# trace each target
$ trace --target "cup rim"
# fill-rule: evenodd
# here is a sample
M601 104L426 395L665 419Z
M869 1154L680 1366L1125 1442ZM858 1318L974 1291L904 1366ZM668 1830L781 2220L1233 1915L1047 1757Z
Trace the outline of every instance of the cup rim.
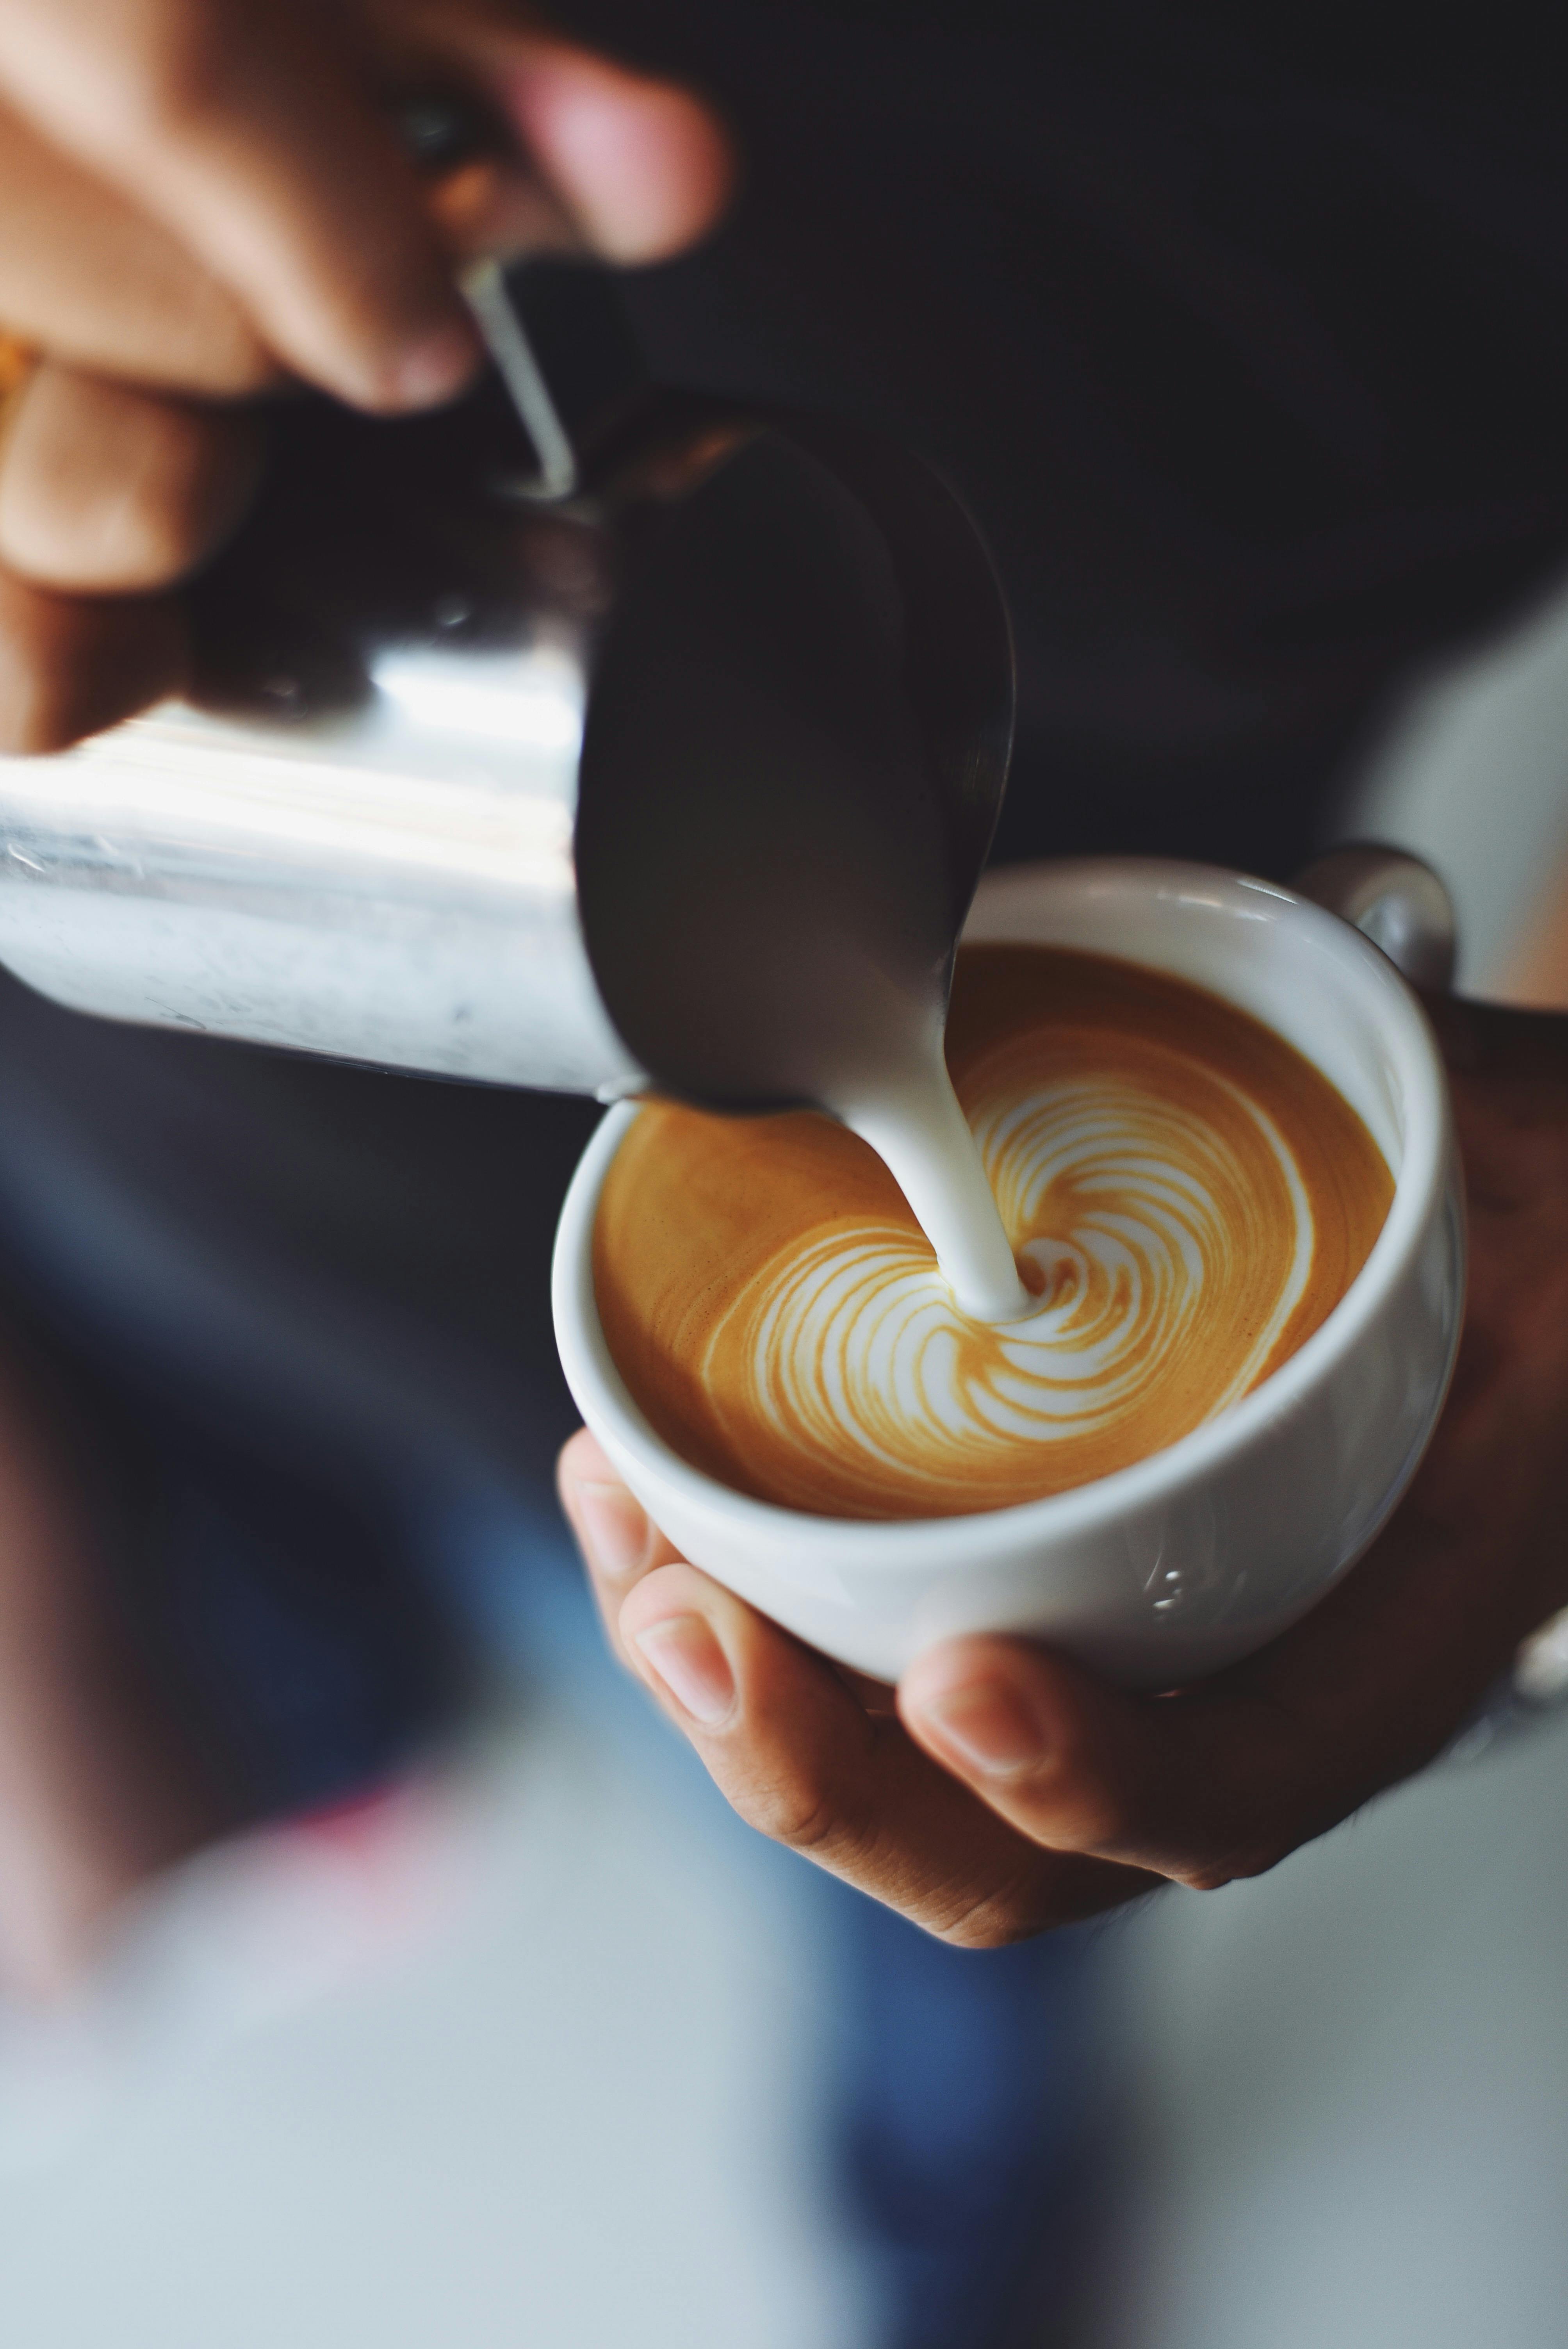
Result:
M603 1334L593 1286L592 1240L599 1195L612 1159L642 1103L624 1101L607 1112L578 1164L562 1205L552 1264L552 1299L557 1341L569 1384L585 1414L613 1429L614 1440L645 1473L706 1515L721 1509L730 1524L774 1546L805 1538L850 1547L861 1563L938 1564L947 1553L1005 1538L1033 1543L1076 1538L1169 1499L1175 1490L1209 1479L1298 1408L1339 1360L1353 1350L1412 1267L1434 1207L1443 1195L1450 1143L1447 1086L1436 1038L1416 995L1392 962L1353 926L1285 886L1215 866L1177 860L1105 856L996 868L996 880L1073 888L1143 884L1164 896L1241 897L1246 913L1261 895L1290 909L1287 918L1327 937L1363 974L1379 1009L1379 1029L1404 1078L1407 1112L1402 1158L1388 1214L1360 1273L1318 1329L1272 1374L1236 1404L1161 1449L1084 1485L1029 1501L940 1517L859 1519L804 1512L741 1493L686 1462L649 1423L621 1377Z

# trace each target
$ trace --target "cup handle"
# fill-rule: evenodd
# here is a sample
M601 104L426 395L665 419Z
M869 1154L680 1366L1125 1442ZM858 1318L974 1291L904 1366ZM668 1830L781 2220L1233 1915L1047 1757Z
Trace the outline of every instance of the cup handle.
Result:
M1385 953L1412 985L1429 993L1448 993L1453 983L1457 949L1457 923L1451 898L1442 880L1429 865L1406 852L1376 843L1347 844L1329 852L1306 866L1292 883L1295 891L1356 926Z

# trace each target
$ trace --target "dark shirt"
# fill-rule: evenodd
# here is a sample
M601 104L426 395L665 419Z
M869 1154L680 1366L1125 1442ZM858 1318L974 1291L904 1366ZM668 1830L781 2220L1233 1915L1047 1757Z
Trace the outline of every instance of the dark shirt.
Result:
M1548 39L1495 14L1157 5L764 5L677 0L655 12L590 5L580 17L708 85L738 124L748 175L730 225L708 250L643 282L644 327L665 370L720 388L851 409L905 434L954 479L981 519L1007 585L1020 650L1020 741L1003 853L1112 846L1193 853L1284 874L1315 844L1326 801L1375 737L1403 682L1438 652L1503 621L1554 577L1568 533L1568 98Z

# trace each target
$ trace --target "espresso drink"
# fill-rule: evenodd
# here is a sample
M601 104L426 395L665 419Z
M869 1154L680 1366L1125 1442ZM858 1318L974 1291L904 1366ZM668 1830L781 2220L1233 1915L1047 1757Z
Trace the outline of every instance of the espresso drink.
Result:
M607 1173L594 1231L594 1291L610 1352L651 1425L687 1461L739 1491L814 1515L866 1518L926 1517L994 1508L1063 1491L1155 1453L1242 1399L1307 1339L1345 1293L1369 1254L1393 1196L1389 1170L1367 1129L1326 1078L1276 1035L1220 999L1174 979L1105 957L1031 947L978 946L961 952L947 1031L947 1062L1034 1310L1011 1323L981 1322L960 1310L913 1211L883 1163L861 1137L815 1112L733 1120L658 1102L641 1111Z

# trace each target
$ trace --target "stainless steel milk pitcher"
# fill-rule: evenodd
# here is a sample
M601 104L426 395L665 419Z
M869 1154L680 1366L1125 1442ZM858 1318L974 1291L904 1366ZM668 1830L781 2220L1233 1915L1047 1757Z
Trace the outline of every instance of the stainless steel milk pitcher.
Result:
M263 493L242 534L190 591L197 656L190 694L57 756L0 761L0 958L29 984L72 1008L418 1071L613 1096L655 1082L692 1098L737 1107L824 1096L823 1066L870 1046L852 1032L887 995L941 989L994 823L1009 755L1013 670L1005 607L983 546L959 502L918 459L873 433L822 418L746 413L647 387L598 270L539 264L471 285L498 370L469 398L436 417L377 422L304 397L278 405Z

